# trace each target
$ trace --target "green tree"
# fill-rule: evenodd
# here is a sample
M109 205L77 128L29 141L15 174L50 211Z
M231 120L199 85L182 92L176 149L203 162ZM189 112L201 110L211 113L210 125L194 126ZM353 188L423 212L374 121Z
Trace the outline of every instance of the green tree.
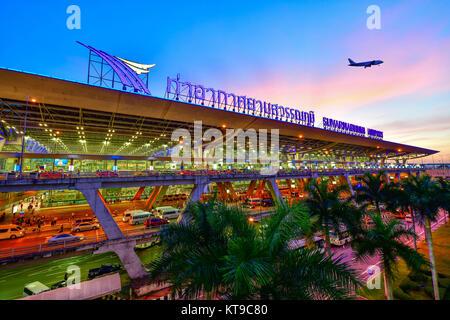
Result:
M307 185L309 196L306 203L312 215L318 217L318 225L325 235L326 248L328 255L331 255L330 228L333 228L337 233L341 233L341 225L345 225L349 229L353 229L355 225L359 225L359 217L355 214L356 210L350 203L340 199L340 197L343 192L348 190L348 187L344 185L334 186L332 188L328 180L321 179L320 182L311 180Z
M357 182L358 181L362 183L356 189L356 193L354 197L355 201L363 208L369 204L374 205L377 213L381 214L380 206L388 201L389 197L389 194L393 188L389 188L389 184L385 180L385 172L380 170L377 174L373 174L368 172L364 173L364 175L356 177Z
M249 222L247 216L240 208L228 206L214 201L190 203L186 210L184 219L179 224L172 224L161 233L161 241L163 248L161 256L151 263L151 279L171 283L173 292L183 293L184 298L195 298L204 293L207 298L226 296L231 299L343 299L352 297L359 284L354 270L339 257L327 256L319 250L312 250L307 248L302 251L289 250L288 243L302 234L312 232L311 217L306 207L299 203L278 205L276 212L259 225Z
M431 222L436 222L440 208L444 208L448 203L449 192L441 185L435 181L428 175L422 175L421 177L411 176L405 184L410 198L411 205L415 212L419 223L425 228L425 236L428 246L431 271L435 299L439 301L439 291L436 267L434 253L432 237Z
M422 265L427 264L426 259L419 253L402 242L407 238L417 236L412 230L405 229L399 221L392 219L384 221L379 213L374 213L372 217L374 225L361 230L360 234L355 237L352 242L352 247L355 251L356 258L362 260L378 255L380 256L381 261L384 273L385 291L386 297L389 301L393 299L392 288L392 282L395 278L395 274L397 269L397 258L400 257L405 261L408 268L415 270L419 270Z

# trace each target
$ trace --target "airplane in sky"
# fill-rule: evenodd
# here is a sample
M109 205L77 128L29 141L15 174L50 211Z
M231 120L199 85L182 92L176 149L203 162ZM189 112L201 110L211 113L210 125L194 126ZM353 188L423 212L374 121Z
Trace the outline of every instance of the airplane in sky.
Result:
M362 66L365 68L370 67L373 65L378 65L384 62L381 60L374 60L365 62L361 62L357 63L352 60L353 59L348 58L349 63L351 63L347 66L363 67Z

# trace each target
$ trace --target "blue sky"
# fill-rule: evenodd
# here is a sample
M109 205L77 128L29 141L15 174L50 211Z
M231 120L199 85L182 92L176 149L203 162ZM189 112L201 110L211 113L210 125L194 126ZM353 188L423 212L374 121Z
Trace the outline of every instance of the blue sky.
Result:
M191 1L57 1L2 1L0 13L0 29L3 48L0 52L0 67L10 68L85 82L87 78L88 51L74 42L77 40L126 59L143 63L157 63L150 74L150 89L154 95L163 96L166 77L180 73L185 80L281 104L316 111L317 117L328 116L382 130L387 140L420 146L441 151L433 160L450 162L450 44L450 1L363 1ZM70 30L66 28L67 8L72 3L81 8L81 30ZM367 6L377 4L381 10L381 30L370 30L366 28ZM357 61L381 58L385 63L379 67L368 69L347 67L349 57Z

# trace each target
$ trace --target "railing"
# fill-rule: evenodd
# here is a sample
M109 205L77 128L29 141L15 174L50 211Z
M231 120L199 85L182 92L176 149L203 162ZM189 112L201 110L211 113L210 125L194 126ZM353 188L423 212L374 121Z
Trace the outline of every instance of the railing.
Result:
M49 242L29 246L10 248L12 249L0 249L0 260L14 257L53 251L59 250L63 250L69 248L75 249L83 246L101 243L108 240L108 239L104 233L98 235L92 236L84 237L80 240L66 240L56 243L47 243ZM136 238L134 237L149 235L152 239L150 240L155 241L159 235L159 229L147 229L137 229L125 230L123 234L125 238Z
M41 173L24 173L21 178L15 173L7 172L4 180L32 180L41 179L45 180L71 178L69 179L88 178L100 178L135 177L141 176L150 177L164 177L168 176L177 177L202 176L236 176L257 175L261 174L259 170L249 169L245 169L240 171L236 170L204 170L190 171L190 173L186 174L179 171L153 171L131 172L119 172L117 176L97 176L97 173L93 172L81 173L67 173L53 174L57 177L49 177ZM421 170L422 171L426 169L420 168L359 168L355 169L296 169L288 170L284 169L278 170L274 176L299 175L310 175L314 173L327 174L339 174L343 173L351 175L367 172L376 172L383 170L389 173L405 172Z

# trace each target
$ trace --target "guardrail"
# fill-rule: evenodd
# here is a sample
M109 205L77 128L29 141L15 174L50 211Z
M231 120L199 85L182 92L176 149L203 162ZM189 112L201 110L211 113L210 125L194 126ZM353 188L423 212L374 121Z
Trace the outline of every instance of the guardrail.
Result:
M47 243L49 242L34 245L7 249L0 249L0 260L10 258L32 254L35 254L70 248L75 249L88 245L99 244L109 240L104 233L98 235L85 237L80 240L66 240L56 243ZM147 235L151 237L154 242L159 235L160 231L159 229L146 228L142 229L132 229L123 231L124 239L128 238L132 239Z
M118 175L112 176L97 176L96 172L88 173L58 173L52 175L60 175L55 177L49 177L45 174L37 172L33 173L23 173L21 177L17 173L7 172L4 180L15 180L56 179L61 179L68 178L72 179L83 178L104 178L127 177L137 177L141 176L150 177L155 177L174 176L178 177L185 176L230 176L251 175L260 174L259 170L231 171L222 171L214 170L210 171L201 170L197 171L193 171L189 174L185 174L179 171L155 171L129 172L118 172ZM300 175L310 175L315 173L335 175L343 173L351 175L352 174L360 174L366 172L376 172L383 170L389 173L405 172L421 170L422 171L427 169L421 168L359 168L357 169L310 169L280 170L273 176Z

